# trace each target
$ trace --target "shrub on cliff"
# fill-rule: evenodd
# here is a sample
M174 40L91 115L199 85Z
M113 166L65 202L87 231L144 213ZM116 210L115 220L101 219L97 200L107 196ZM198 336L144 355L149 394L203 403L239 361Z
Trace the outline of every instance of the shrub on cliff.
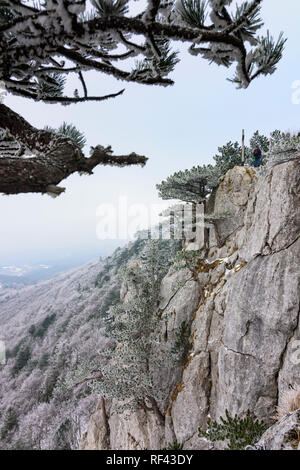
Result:
M153 412L160 421L164 421L163 413L158 404L167 397L169 391L159 379L159 373L163 367L174 366L176 359L160 336L162 321L158 308L160 285L162 278L166 275L178 245L174 240L150 240L145 242L145 246L138 259L131 261L123 271L122 277L128 288L128 298L113 305L108 311L106 332L108 337L114 341L112 347L103 351L103 359L101 364L93 364L92 377L87 377L88 369L88 364L81 364L73 374L70 381L77 381L77 385L88 383L92 389L105 398L113 398L117 401L112 412L121 413L127 410L133 411L138 409Z
M241 417L236 415L232 418L229 414L228 410L225 411L226 418L220 417L220 423L215 421L211 421L208 423L207 430L198 429L198 436L203 437L213 442L218 441L228 441L228 450L243 450L246 446L255 444L266 430L269 427L262 421L260 421L248 410L245 417Z

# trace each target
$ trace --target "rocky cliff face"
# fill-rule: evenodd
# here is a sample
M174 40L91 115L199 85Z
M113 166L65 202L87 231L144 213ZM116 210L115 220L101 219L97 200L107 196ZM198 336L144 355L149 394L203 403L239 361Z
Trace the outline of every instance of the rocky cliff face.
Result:
M230 212L231 217L219 223L219 233L222 247L217 242L213 226L210 230L210 248L208 254L203 248L203 259L199 258L198 278L204 289L204 298L200 302L199 286L186 269L167 276L162 282L160 308L166 319L166 333L170 339L184 320L191 326L190 349L187 360L183 366L162 375L162 380L168 380L170 387L169 402L161 405L165 416L165 425L160 424L152 413L141 411L133 414L126 421L122 415L109 416L110 405L102 400L90 421L88 428L81 442L81 449L159 449L176 440L186 449L208 449L214 447L211 443L198 437L198 427L205 427L208 417L215 419L224 415L226 408L232 414L241 414L249 409L258 417L271 424L275 411L289 385L297 385L299 381L300 364L295 353L300 337L299 314L300 294L299 290L300 272L300 203L299 199L300 167L297 160L279 164L259 175L251 167L235 167L226 174L216 193L214 209L216 213Z
M247 446L246 450L300 450L300 442L299 438L300 432L300 409L297 410L286 415L278 422L272 426L266 431L258 442L253 446Z

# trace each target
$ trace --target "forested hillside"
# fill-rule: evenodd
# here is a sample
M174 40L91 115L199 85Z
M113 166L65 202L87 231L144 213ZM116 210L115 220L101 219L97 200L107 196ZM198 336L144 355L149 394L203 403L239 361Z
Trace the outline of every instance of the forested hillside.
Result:
M17 448L50 449L77 448L81 434L96 404L96 397L87 387L82 391L58 387L63 376L79 363L93 363L102 349L106 347L109 341L105 336L103 318L111 305L119 299L120 285L117 275L120 269L133 257L138 256L145 242L139 239L124 248L116 250L112 256L94 262L60 275L53 279L18 291L9 290L1 297L0 310L0 338L5 341L7 364L0 366L0 384L1 449Z

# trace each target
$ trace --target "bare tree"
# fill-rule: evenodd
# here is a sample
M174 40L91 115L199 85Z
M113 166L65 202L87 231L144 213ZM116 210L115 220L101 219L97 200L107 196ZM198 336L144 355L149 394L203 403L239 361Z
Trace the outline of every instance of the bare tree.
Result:
M267 37L258 37L258 31L263 24L260 15L261 0L244 1L233 10L229 7L233 0L148 0L144 10L135 15L130 14L129 9L132 2L128 0L91 0L92 5L83 0L42 0L38 3L24 0L0 0L0 80L7 92L32 100L67 105L73 103L89 101L101 101L121 95L124 90L102 96L90 96L84 73L91 70L101 72L123 81L152 85L168 86L174 83L168 76L178 61L177 53L171 50L171 41L180 41L188 44L190 53L226 67L236 63L236 73L231 81L245 89L255 77L273 73L282 55L285 41L281 35L276 43L268 32ZM58 194L63 191L57 184L73 172L80 171L91 173L97 164L119 165L145 164L147 159L134 153L124 156L112 156L111 147L98 146L92 149L90 157L86 158L73 140L51 131L35 129L20 116L0 103L1 152L0 165L0 191L9 194L24 192L50 192ZM76 88L72 96L65 96L64 89L67 79L72 74L76 74L82 89L81 96ZM31 158L21 158L28 153Z

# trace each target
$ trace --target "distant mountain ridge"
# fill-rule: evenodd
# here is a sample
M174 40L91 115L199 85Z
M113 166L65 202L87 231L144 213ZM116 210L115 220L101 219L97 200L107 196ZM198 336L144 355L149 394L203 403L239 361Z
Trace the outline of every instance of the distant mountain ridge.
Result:
M19 288L30 285L36 284L41 281L50 279L58 274L79 266L82 266L84 263L78 260L72 259L67 260L50 262L47 263L31 264L4 264L0 265L0 288Z
M136 257L143 247L144 240L136 240L125 247L117 249L111 256L90 262L79 268L74 268L51 279L17 289L0 289L0 339L6 343L6 364L0 367L0 449L27 449L53 449L78 448L80 437L96 404L96 396L89 392L81 392L70 390L61 391L58 386L65 373L79 362L93 362L99 349L104 348L109 341L104 334L103 316L113 302L119 299L120 286L116 276L118 272L132 257Z

